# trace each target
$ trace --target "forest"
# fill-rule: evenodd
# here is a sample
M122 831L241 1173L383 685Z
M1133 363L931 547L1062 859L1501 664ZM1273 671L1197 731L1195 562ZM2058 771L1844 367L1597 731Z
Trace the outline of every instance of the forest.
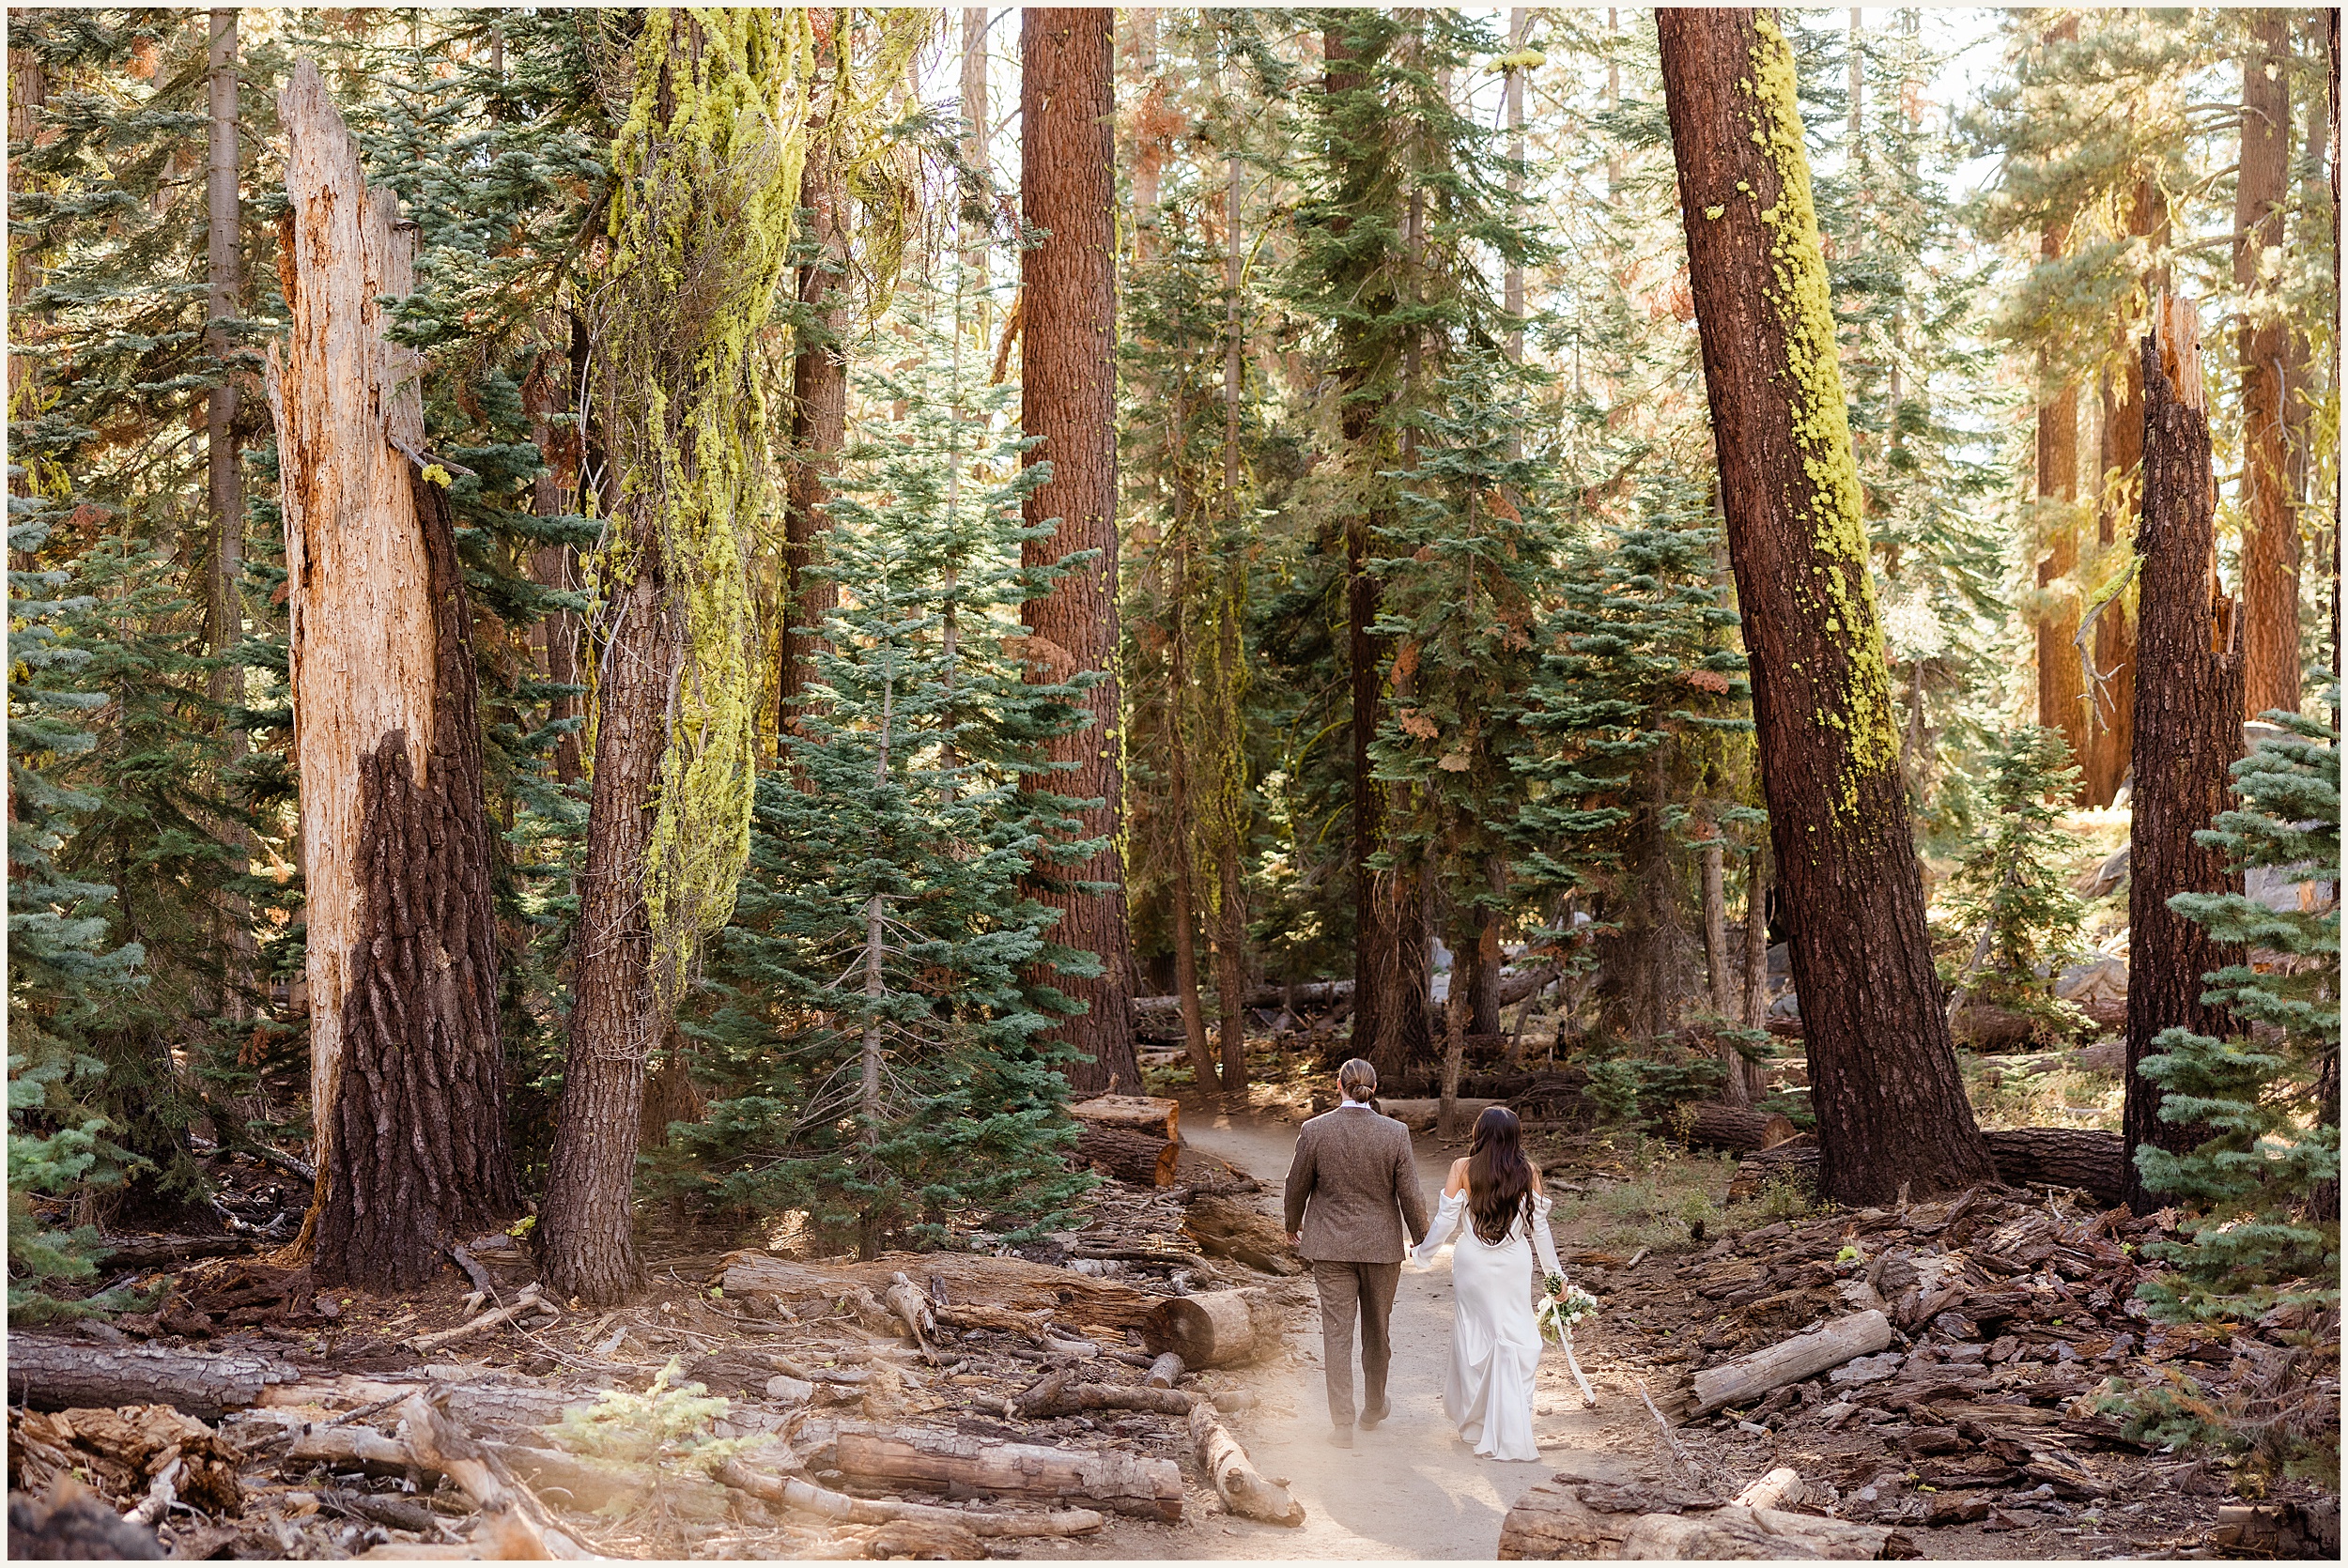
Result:
M2337 9L784 8L8 9L8 1448L11 1556L1721 1556L1755 1528L1833 1556L2337 1555L2340 1466L2340 14ZM1319 1397L1298 1251L1266 1195L1352 1057L1416 1135L1431 1192L1487 1106L1515 1111L1593 1316L1542 1376L1546 1480L1454 1455L1426 1520L1367 1518L1412 1483L1290 1446Z

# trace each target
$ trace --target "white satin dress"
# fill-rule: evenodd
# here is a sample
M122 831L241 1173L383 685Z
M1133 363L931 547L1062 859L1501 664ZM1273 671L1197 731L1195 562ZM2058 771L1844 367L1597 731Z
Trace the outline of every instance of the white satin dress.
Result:
M1502 1244L1488 1244L1476 1235L1462 1194L1444 1196L1424 1240L1410 1254L1421 1268L1431 1263L1438 1249L1456 1236L1452 1265L1456 1309L1452 1353L1444 1386L1444 1412L1478 1455L1501 1460L1537 1461L1541 1457L1532 1431L1536 1377L1542 1341L1535 1320L1535 1255L1546 1273L1562 1273L1550 1230L1551 1199L1535 1196L1529 1217L1514 1225Z

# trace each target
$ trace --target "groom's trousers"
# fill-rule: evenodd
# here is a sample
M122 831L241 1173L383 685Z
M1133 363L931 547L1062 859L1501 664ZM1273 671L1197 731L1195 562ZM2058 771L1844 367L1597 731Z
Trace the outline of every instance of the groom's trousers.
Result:
M1401 1268L1399 1261L1383 1263L1314 1260L1311 1265L1320 1298L1324 1343L1324 1370L1329 1408L1334 1426L1350 1429L1356 1423L1352 1369L1355 1320L1358 1314L1361 1330L1365 1411L1381 1411L1387 1404L1386 1388L1391 1350L1388 1329Z

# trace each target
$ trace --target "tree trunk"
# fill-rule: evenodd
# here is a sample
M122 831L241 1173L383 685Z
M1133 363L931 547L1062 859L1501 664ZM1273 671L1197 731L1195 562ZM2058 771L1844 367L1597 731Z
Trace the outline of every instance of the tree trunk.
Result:
M2245 666L2235 608L2219 589L2216 572L2211 452L2197 315L2189 300L2164 295L2153 331L2143 339L2144 502L2137 538L2140 570L2134 792L2130 839L2130 951L2123 1133L2131 1150L2146 1145L2186 1153L2204 1140L2205 1130L2159 1118L2160 1088L2137 1069L2161 1031L2176 1026L2223 1038L2235 1029L2231 1017L2201 1001L2206 973L2241 961L2241 950L2212 941L2204 928L2170 909L2170 899L2182 892L2241 892L2242 878L2228 873L2225 855L2194 840L2227 806L2230 765L2242 754L2241 711ZM2139 1215L2161 1207L2162 1197L2145 1187L2130 1158L2125 1201Z
M1355 507L1343 519L1349 688L1350 838L1348 853L1354 918L1353 1054L1371 1060L1382 1073L1400 1073L1401 1059L1383 1049L1387 992L1396 943L1388 902L1380 895L1380 875L1367 865L1383 840L1384 788L1374 776L1369 749L1376 734L1386 660L1385 641L1371 631L1379 614L1379 583L1368 568L1370 543L1382 520L1370 510ZM1353 69L1343 27L1332 25L1323 31L1323 94L1331 99L1360 89L1365 78ZM1380 439L1374 411L1360 400L1339 399L1340 437L1347 450L1360 452ZM1338 376L1346 389L1357 391L1374 368L1367 365L1339 365ZM1347 169L1349 185L1368 178L1367 171ZM1334 145L1328 154L1334 162L1340 155Z
M1224 1425L1213 1402L1201 1396L1191 1406L1188 1415L1190 1432L1199 1467L1206 1472L1224 1505L1233 1514L1290 1527L1302 1525L1306 1512L1290 1495L1284 1482L1266 1479L1254 1466L1244 1449Z
M384 341L381 299L412 288L414 235L389 192L367 190L355 148L314 64L299 60L279 106L289 138L280 269L292 322L282 350L271 345L269 380L283 469L293 695L303 834L317 1187L306 1229L319 1280L409 1290L436 1273L448 1237L510 1221L521 1206L506 1142L497 946L470 623L445 491L424 477L418 459L424 434L418 356Z
M682 668L685 632L670 611L657 559L646 559L622 597L609 608L599 683L586 861L579 880L579 916L569 945L573 992L565 1074L542 1216L540 1242L548 1279L558 1293L605 1304L621 1299L641 1277L631 1228L631 1202L646 1065L663 1026L653 988L651 931L642 889L654 815L646 807L667 742L665 714L668 692Z
M1463 987L1456 983L1459 977L1455 973L1455 982L1448 994L1444 1012L1445 1038L1439 1102L1438 1135L1447 1143L1461 1136L1459 1121L1459 1084L1463 1058L1465 1027L1472 1006Z
M1526 71L1522 65L1510 65L1505 75L1505 104L1509 138L1510 166L1506 177L1511 216L1522 217L1526 151L1523 95ZM1523 268L1519 260L1508 261L1504 277L1504 315L1508 318L1507 340L1509 360L1522 365L1525 347ZM1509 13L1507 46L1511 55L1524 51L1530 29L1530 8L1513 7ZM1522 436L1512 429L1510 456L1522 456Z
M986 37L989 22L988 7L965 7L962 11L960 77L961 110L966 126L962 150L974 183L965 189L961 222L964 242L959 260L965 287L980 291L975 303L976 327L981 344L988 336L988 301L982 290L987 280L987 250L983 240L992 219L985 191L991 167Z
M39 115L46 102L47 79L44 60L33 51L10 46L8 51L8 134L11 148L8 165L8 192L12 200L28 189L15 147L31 147L39 132ZM34 247L30 238L8 237L8 300L10 322L8 377L8 407L16 408L26 379L33 372L34 361L16 350L19 345L36 335L29 329L31 318L23 304L38 283L39 269L32 258ZM25 480L11 481L10 493L24 493Z
M209 13L208 192L208 354L224 364L232 347L222 323L239 315L241 217L239 189L238 11L217 8ZM239 399L238 388L225 371L208 397L207 426L208 487L216 532L210 601L213 612L211 650L220 662L210 677L210 696L225 709L241 708L246 695L242 668L226 657L242 635L241 582L245 509L236 428ZM255 952L247 900L228 894L222 900L228 962L222 1011L232 1020L245 1017L243 996L253 987ZM241 876L248 870L249 838L243 825L229 821L221 833L229 875ZM250 750L249 735L241 723L224 716L224 774L236 774Z
M1186 1048L1199 1092L1210 1093L1222 1089L1216 1060L1208 1041L1198 983L1193 884L1195 827L1189 797L1188 714L1190 696L1188 610L1190 607L1189 534L1192 520L1182 506L1174 522L1175 584L1171 594L1166 735L1173 860L1170 897L1176 967L1176 993L1180 1000Z
M1742 1153L1771 1147L1796 1135L1792 1122L1782 1115L1751 1109L1748 1105L1694 1104L1679 1115L1686 1115L1686 1141L1692 1146L1722 1149ZM1667 1115L1661 1119L1664 1128L1676 1131L1681 1125L1678 1115Z
M556 360L551 342L541 347L540 364L522 386L524 410L532 422L532 437L547 468L533 482L532 504L533 515L547 518L563 514L565 488L584 471L579 457L582 441L579 431L567 430L558 438L551 418L565 409L564 389L576 388L586 350L583 322L572 317L570 355L560 381L547 368ZM579 650L580 618L572 610L559 608L540 618L539 636L548 682L567 685L579 684ZM533 549L530 575L539 586L570 592L578 589L574 550L567 545L548 545ZM555 743L554 766L558 782L567 787L579 777L582 741L576 728L564 733ZM566 695L549 699L549 722L578 718L583 711L581 698Z
M1112 52L1113 12L1101 8L1023 11L1022 209L1026 221L1051 237L1020 257L1026 308L1022 364L1024 429L1039 442L1024 461L1051 463L1052 479L1027 498L1024 516L1032 527L1057 523L1055 534L1022 546L1026 565L1045 566L1076 550L1100 552L1021 609L1028 634L1063 651L1069 668L1104 674L1081 699L1092 716L1089 726L1048 743L1046 757L1074 769L1032 776L1031 787L1102 804L1081 810L1081 834L1106 845L1081 864L1031 871L1027 893L1062 915L1053 940L1100 956L1104 973L1095 979L1054 972L1043 976L1088 1008L1054 1032L1082 1055L1065 1070L1073 1089L1137 1091L1141 1084L1130 1029L1131 958L1119 843L1123 833L1118 658L1115 351L1116 311ZM1104 894L1083 893L1080 881L1111 884Z
M1703 927L1710 1008L1716 1017L1725 1021L1733 1016L1733 988L1728 949L1724 877L1724 847L1717 832L1700 850Z
M2297 712L2300 693L2298 604L2299 544L2294 500L2290 489L2283 367L2291 333L2277 293L2279 279L2262 278L2262 257L2282 247L2292 140L2289 94L2290 46L2288 12L2267 9L2254 13L2252 46L2243 60L2243 99L2232 278L2246 304L2237 337L2243 418L2241 602L2246 716L2254 718L2272 709Z
M1774 23L1745 10L1664 10L1656 14L1696 311L1753 683L1757 736L1780 884L1786 893L1823 1160L1821 1190L1837 1202L1875 1205L1907 1185L1919 1194L1954 1190L1989 1177L1991 1163L1959 1082L1929 947L1865 537L1788 46Z
M1743 947L1743 987L1741 1018L1744 1028L1760 1030L1766 1022L1768 1003L1768 898L1767 876L1769 852L1766 844L1755 849L1750 858L1747 876L1746 908L1742 927Z
M1247 925L1237 844L1227 833L1216 847L1220 898L1216 906L1213 955L1220 1017L1218 1025L1223 1084L1226 1092L1244 1090L1250 1083L1244 1010L1248 992L1246 977L1246 947Z
M2124 597L2107 606L2095 623L2093 661L2098 675L2094 724L2085 773L2085 801L2099 807L2111 805L2133 760L2136 680L2136 625L2134 614ZM2135 508L2129 498L2139 498L2143 430L2141 365L2123 326L2115 353L2119 379L2106 384L2107 396L2101 423L2106 447L2098 531L2099 546L2108 549L2118 541ZM2140 179L2130 203L2128 225L2131 238L2145 239L2156 254L2168 244L2169 219L2166 199L2155 180ZM2166 287L2167 267L2155 266L2140 282L2149 294Z
M2036 627L2038 726L2060 732L2074 761L2085 757L2088 742L2081 672L2076 643L2081 609L2072 579L2078 567L2078 525L2071 510L2077 498L2078 409L2077 385L2065 382L2037 409L2036 488L2047 552L2037 561L2036 581L2042 591L2063 584L2058 606L2040 607ZM2051 260L2061 255L2064 231L2050 229L2042 237L2042 254ZM2041 375L2047 373L2042 353Z
M785 625L780 638L779 734L793 735L821 643L820 627L837 605L838 584L809 570L820 561L820 536L830 527L826 506L845 433L847 385L844 338L849 323L845 194L834 165L836 134L825 117L812 117L809 127L809 151L802 177L800 205L811 213L807 239L819 253L798 269L796 291L799 312L795 331L792 416L784 511ZM846 14L813 10L818 40L818 70L832 67L831 113L838 113L838 80L846 68L846 40L832 35Z

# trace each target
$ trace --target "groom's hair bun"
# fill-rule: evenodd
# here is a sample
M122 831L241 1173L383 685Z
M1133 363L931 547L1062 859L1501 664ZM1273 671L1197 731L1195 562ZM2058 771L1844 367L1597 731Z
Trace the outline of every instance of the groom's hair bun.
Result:
M1374 1095L1378 1084L1378 1074L1373 1065L1366 1059L1354 1058L1343 1064L1338 1072L1338 1084L1341 1090L1348 1098L1359 1102L1366 1102Z

